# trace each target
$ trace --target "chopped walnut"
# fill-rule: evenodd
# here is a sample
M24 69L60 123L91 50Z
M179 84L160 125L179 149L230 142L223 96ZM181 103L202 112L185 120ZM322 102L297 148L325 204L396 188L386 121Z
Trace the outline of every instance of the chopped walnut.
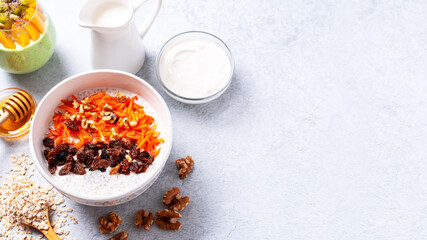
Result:
M180 213L171 210L165 209L162 210L156 213L156 223L161 229L170 230L177 230L181 227L181 223L176 219L182 217Z
M125 117L126 118L122 118L121 120L126 128L129 128L129 120Z
M139 210L135 217L135 223L138 227L139 228L143 227L146 230L148 230L153 222L154 217L152 213L147 210L142 209L140 210Z
M121 164L118 164L118 165L114 167L111 169L109 174L112 175L117 174L119 171L121 167Z
M97 106L95 106L92 104L85 104L84 106L84 110L90 110L96 107Z
M113 112L104 112L102 113L103 115L102 120L110 123L113 124L116 122L117 118L116 114Z
M75 115L71 115L70 118L71 121L75 121L77 118L77 121L81 120L77 117L80 115L73 114Z
M125 157L128 162L131 163L133 160L127 153Z
M120 133L117 133L115 128L112 128L112 132L111 130L112 134L110 136L110 141L116 141L120 140L123 136L123 133L119 134Z
M133 120L134 121L129 121L129 125L132 127L135 127L137 125L137 121Z
M84 117L81 121L81 126L83 129L87 129L88 125L86 122L88 120L85 118Z
M179 178L182 179L186 178L192 169L194 162L191 156L187 156L186 158L177 159L175 163L179 170L178 175L179 173Z
M163 199L163 203L167 206L169 206L171 210L176 211L181 211L188 205L189 201L190 200L188 196L184 197L183 197L178 193L180 193L180 189L176 187L174 187L165 193Z
M113 109L110 105L106 103L103 108L104 111L108 112L112 112L113 110Z
M121 232L115 235L111 238L107 239L110 240L127 240L128 238L128 233L126 232Z
M87 120L86 122L90 128L95 129L96 129L95 122L92 120Z
M99 218L99 227L100 231L102 234L107 233L111 233L115 231L120 225L122 222L122 218L113 212L110 212L109 215L109 219L111 220L108 220L108 218L104 216Z
M80 104L74 99L73 103L71 104L73 104L73 108L75 109L79 108Z
M126 101L127 99L126 95L120 91L118 91L116 95L117 101L120 103L122 103Z

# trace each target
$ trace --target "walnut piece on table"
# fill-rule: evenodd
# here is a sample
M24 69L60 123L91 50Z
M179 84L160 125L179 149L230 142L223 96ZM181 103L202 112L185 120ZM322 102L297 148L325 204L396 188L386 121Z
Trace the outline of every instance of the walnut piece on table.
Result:
M139 210L135 217L135 225L139 226L137 227L139 228L143 227L146 230L148 230L153 222L154 218L154 217L153 213L152 213L147 210L142 209L140 210Z
M166 206L170 207L171 210L176 211L181 211L188 205L189 201L190 200L188 196L182 197L180 194L180 189L176 187L174 187L165 193L163 197L163 202Z
M176 219L182 217L180 213L171 210L165 209L162 210L156 213L156 223L159 227L160 228L166 230L171 230L175 231L179 229L181 227L181 223Z
M126 232L121 232L115 235L111 238L107 239L110 240L127 240L128 238L128 233Z
M186 158L181 158L176 160L175 163L179 170L178 175L179 173L179 178L182 179L186 178L192 169L194 162L191 156L187 156Z
M115 231L120 225L122 222L122 218L113 212L110 212L109 215L109 220L108 218L104 216L99 218L99 228L101 233L103 234L107 233L111 233Z

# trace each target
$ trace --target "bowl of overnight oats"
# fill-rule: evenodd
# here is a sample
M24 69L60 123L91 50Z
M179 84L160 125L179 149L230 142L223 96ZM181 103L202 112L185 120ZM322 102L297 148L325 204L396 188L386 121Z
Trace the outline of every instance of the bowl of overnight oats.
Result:
M124 72L112 70L94 70L70 77L61 82L49 91L40 102L35 114L30 133L30 147L38 169L46 180L62 193L71 199L82 204L96 206L112 206L131 200L141 194L153 184L160 174L169 156L172 145L172 121L168 107L157 91L146 82L138 77Z

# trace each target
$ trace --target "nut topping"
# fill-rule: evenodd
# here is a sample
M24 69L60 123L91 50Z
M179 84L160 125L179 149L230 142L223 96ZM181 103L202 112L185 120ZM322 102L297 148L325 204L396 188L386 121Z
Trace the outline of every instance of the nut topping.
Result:
M126 101L127 99L126 95L124 94L120 91L118 91L116 95L117 101L120 103L122 103Z
M121 232L115 235L111 238L107 239L110 240L127 240L128 238L128 233L126 232Z
M171 210L165 209L156 213L156 223L161 229L168 230L177 230L181 227L181 223L176 219L182 217L180 213Z
M103 234L107 233L111 233L115 231L120 225L122 222L122 218L113 212L110 212L109 215L109 219L111 220L108 220L108 218L104 216L99 218L99 228L101 233Z
M104 111L108 112L112 112L113 110L113 109L110 105L106 103L103 108Z
M191 156L187 156L186 158L177 159L175 163L179 170L178 175L179 173L179 178L182 179L186 178L192 169L194 162Z
M80 104L74 99L72 104L74 109L75 109L79 108Z
M176 187L174 187L165 193L163 199L163 203L167 206L169 206L171 210L176 211L181 211L188 205L189 201L190 200L188 196L184 197L183 197L178 193L180 193L180 189Z
M152 213L147 210L146 210L143 209L139 210L135 217L135 225L139 226L137 227L139 228L143 227L146 230L148 230L153 222L154 217Z
M121 164L118 164L118 165L114 167L111 169L109 174L112 175L117 174L119 171L121 167Z

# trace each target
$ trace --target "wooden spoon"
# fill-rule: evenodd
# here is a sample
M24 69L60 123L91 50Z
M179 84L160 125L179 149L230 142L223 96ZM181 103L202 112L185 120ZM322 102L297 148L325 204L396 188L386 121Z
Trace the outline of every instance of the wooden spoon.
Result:
M31 224L25 223L24 224L30 227L34 228L38 230L49 240L60 240L60 239L54 231L51 226L49 218L49 208L46 209L46 214L48 229L46 230L41 230L37 228Z

